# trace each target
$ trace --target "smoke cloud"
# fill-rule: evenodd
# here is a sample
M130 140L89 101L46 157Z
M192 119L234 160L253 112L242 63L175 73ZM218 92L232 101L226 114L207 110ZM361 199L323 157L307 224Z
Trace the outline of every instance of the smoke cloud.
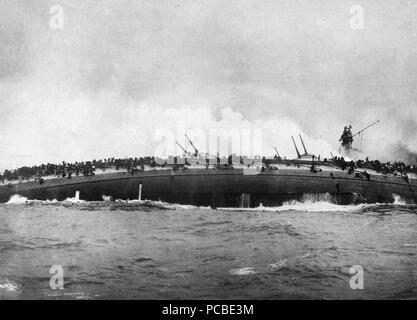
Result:
M265 155L274 155L274 144L281 154L290 158L295 156L290 136L302 134L309 152L327 157L338 150L338 140L345 125L351 124L356 132L376 120L382 121L362 134L362 138L355 141L355 146L363 151L363 155L393 161L399 159L413 161L417 147L417 61L417 21L414 17L417 3L406 1L368 1L361 4L364 9L364 29L354 31L350 26L350 8L358 2L312 1L241 0L223 1L168 0L148 1L94 1L90 0L48 1L1 0L0 23L0 169L47 162L86 160L97 158L150 155L160 146L156 131L163 129L176 133L180 123L190 130L199 129L208 131L213 128L263 130L262 149ZM64 25L62 29L50 29L51 5L60 5L64 11ZM200 150L206 150L203 140L192 137Z

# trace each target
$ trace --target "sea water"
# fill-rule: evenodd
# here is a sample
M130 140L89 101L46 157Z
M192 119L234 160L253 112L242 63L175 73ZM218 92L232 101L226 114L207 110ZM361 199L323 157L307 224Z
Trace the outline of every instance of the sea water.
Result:
M308 201L287 203L280 207L263 207L247 209L214 209L175 205L144 206L142 201L126 202L85 202L75 198L64 201L29 201L16 195L6 204L0 205L0 299L334 299L417 299L417 206L401 204L383 204L348 206L339 206L326 201ZM363 268L363 289L352 289L350 281L356 275L350 272L353 265Z

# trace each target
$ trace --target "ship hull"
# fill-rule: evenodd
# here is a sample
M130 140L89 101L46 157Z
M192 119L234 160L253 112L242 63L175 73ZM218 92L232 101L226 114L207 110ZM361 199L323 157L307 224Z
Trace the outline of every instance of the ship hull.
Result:
M301 200L307 196L320 200L324 196L328 200L340 204L348 204L360 201L370 203L388 203L394 201L394 195L399 195L405 202L416 203L417 181L412 179L408 181L400 177L380 175L371 175L369 180L365 176L350 174L343 172L322 172L314 173L309 170L292 169L284 170L268 170L264 172L247 172L242 169L230 169L226 170L212 169L189 169L185 170L153 170L131 174L126 172L99 174L94 176L48 179L41 184L37 182L25 182L0 186L0 203L7 202L13 194L17 194L31 199L44 200L64 200L75 196L76 191L79 191L79 199L90 201L100 201L105 196L114 199L139 199L139 186L141 185L141 199L158 200L174 203L216 207L255 207L261 204L267 206L276 206L290 200Z

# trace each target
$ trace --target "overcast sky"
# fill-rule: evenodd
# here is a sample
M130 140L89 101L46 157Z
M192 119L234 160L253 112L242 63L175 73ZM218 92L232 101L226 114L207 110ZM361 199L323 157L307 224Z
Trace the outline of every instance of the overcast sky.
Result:
M86 0L54 1L0 0L0 169L35 163L81 160L114 156L137 156L153 153L158 144L155 132L159 129L175 130L178 122L185 122L188 129L199 128L206 130L216 127L235 128L264 128L264 151L271 154L273 144L290 157L294 156L290 138L291 134L303 133L312 152L323 153L337 150L339 138L344 125L351 123L355 131L378 119L382 122L367 132L360 147L372 157L391 156L392 148L400 143L413 152L417 150L417 1L345 1L209 0L90 1ZM64 29L54 29L50 27L51 5L61 5L64 15ZM351 29L352 5L362 5L364 12L363 30Z

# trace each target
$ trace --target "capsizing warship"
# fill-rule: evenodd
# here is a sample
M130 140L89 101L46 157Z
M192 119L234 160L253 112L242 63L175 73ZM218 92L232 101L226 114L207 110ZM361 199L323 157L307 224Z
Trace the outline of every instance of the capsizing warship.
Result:
M103 165L92 174L76 175L69 174L59 178L53 175L26 179L20 178L0 183L0 203L5 203L14 195L19 195L28 199L61 201L77 195L77 199L89 201L116 200L150 200L189 205L217 207L240 207L279 206L288 201L327 201L337 204L382 203L391 203L399 199L407 203L417 203L417 177L415 172L405 172L400 168L388 171L368 160L356 162L333 156L327 160L308 153L301 135L299 136L304 153L300 153L294 137L291 136L298 158L290 160L281 157L276 147L276 156L268 159L237 157L222 158L218 156L201 155L187 135L188 140L194 151L189 152L177 142L184 152L184 157L173 157L163 160L151 157L149 161L140 161L140 169L129 167L125 168L108 164ZM346 126L340 140L343 151L347 156L355 150L352 146L355 136L378 122L378 121L355 134Z

